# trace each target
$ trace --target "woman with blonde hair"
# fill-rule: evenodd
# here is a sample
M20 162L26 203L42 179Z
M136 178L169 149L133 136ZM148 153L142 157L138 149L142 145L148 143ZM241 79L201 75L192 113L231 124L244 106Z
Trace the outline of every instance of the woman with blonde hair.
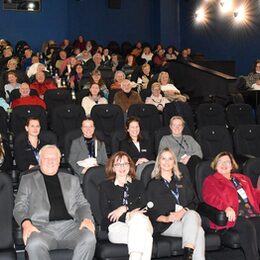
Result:
M184 249L184 260L205 260L205 241L204 232L201 226L201 220L199 214L194 209L196 208L197 200L194 190L188 175L184 174L179 171L178 164L174 153L170 148L165 148L159 152L152 175L153 179L149 183L147 189L147 198L154 203L154 207L149 210L148 213L154 228L154 233L160 234L163 236L182 237L182 245Z
M180 90L175 87L171 82L171 80L169 76L169 73L165 71L161 71L158 78L158 81L161 85L161 89L163 92L166 98L170 100L171 101L177 101L186 102L187 100L187 96L181 94Z

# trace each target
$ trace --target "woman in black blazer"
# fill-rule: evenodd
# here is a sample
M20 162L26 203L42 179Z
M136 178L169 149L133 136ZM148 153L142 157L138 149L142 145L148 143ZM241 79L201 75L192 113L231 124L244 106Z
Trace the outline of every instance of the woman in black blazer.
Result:
M140 167L142 169L146 165L148 161L154 160L154 156L153 151L151 145L150 146L151 141L145 138L141 135L140 120L139 118L132 116L127 119L126 124L126 139L122 140L120 143L120 150L125 152L128 153L135 163L135 166L140 166L144 163L143 167ZM140 174L138 169L139 167L138 167L137 170L137 178L140 178Z
M168 148L165 148L158 154L152 175L153 179L149 183L147 189L147 198L154 203L154 207L149 210L148 214L152 222L154 229L154 233L158 233L165 236L182 237L184 250L184 260L205 260L205 243L204 232L201 226L201 220L199 214L194 211L197 200L191 183L189 177L179 171L176 157L173 151Z
M108 230L108 237L110 242L127 244L130 257L128 258L132 260L138 259L147 260L151 260L152 245L153 241L152 237L153 229L148 217L143 214L147 211L140 208L146 205L145 189L141 181L135 179L135 167L133 162L127 153L120 151L111 156L106 165L106 172L108 180L100 185L100 205L103 217L102 222L102 230Z

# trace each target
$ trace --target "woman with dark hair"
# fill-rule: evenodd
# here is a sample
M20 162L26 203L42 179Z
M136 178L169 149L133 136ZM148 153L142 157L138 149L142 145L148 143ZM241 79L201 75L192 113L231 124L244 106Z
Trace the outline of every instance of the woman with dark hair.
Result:
M90 86L89 91L89 95L83 98L82 101L81 106L84 108L86 116L89 116L91 113L91 109L92 111L93 106L101 104L106 104L108 103L106 99L100 95L100 87L98 84L94 83Z
M120 150L124 151L129 154L138 168L137 171L137 178L140 179L141 171L147 164L149 161L154 159L154 155L150 144L150 140L147 139L143 137L141 133L140 120L139 118L132 116L127 119L126 124L126 139L120 142ZM141 165L143 166L139 169L138 165L139 166L142 166Z
M121 70L125 73L126 77L126 78L131 79L132 74L136 66L136 63L134 55L130 54L129 54L126 56L125 63L122 67Z
M184 260L205 260L205 241L204 232L201 226L201 220L199 215L195 210L197 202L196 196L188 175L182 174L179 170L175 154L171 149L165 148L159 152L152 175L152 179L149 183L147 189L147 198L154 203L154 207L149 210L148 213L154 228L154 233L172 237L182 237L182 245L184 249Z
M38 118L34 117L29 117L26 122L25 126L26 134L22 133L19 137L19 142L17 141L17 137L16 137L14 145L14 154L16 163L18 170L23 171L28 170L35 166L39 165L39 152L42 147L47 144L49 144L48 142L39 136L41 130L40 121Z
M246 78L246 86L249 88L256 88L256 87L260 88L260 60L256 60L253 65L252 71L250 72Z
M84 86L83 88L85 89L89 89L91 85L95 83L96 84L98 84L101 90L102 91L105 98L108 99L109 91L107 88L107 87L102 77L100 70L97 70L97 69L93 71L92 72L90 76L89 82L85 85Z
M234 173L239 168L232 154L228 152L221 152L212 161L211 166L215 171L215 173L207 177L204 182L202 192L204 202L220 210L225 212L228 221L225 226L219 226L211 222L210 223L210 227L215 230L221 230L220 233L224 232L228 229L234 229L239 232L240 243L245 255L246 260L256 259L256 260L260 259L259 249L260 251L260 236L259 232L260 228L260 190L255 189L252 184L250 179L246 176L242 174Z
M107 181L101 184L100 191L100 203L102 214L102 230L108 230L108 239L113 243L128 244L129 260L150 260L151 258L153 238L152 237L153 230L149 218L144 214L146 210L140 208L146 205L145 190L143 184L139 181L135 179L135 164L127 153L120 151L111 156L106 165Z
M82 89L83 85L82 81L84 73L84 68L82 64L76 64L71 72L71 74L69 80L69 84L70 88L76 91Z

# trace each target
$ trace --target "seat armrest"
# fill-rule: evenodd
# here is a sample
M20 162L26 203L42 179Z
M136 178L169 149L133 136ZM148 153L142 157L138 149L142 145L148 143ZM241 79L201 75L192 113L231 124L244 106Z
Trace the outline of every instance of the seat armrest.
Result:
M224 226L226 225L228 220L224 211L221 211L203 202L199 204L197 210L201 215L206 217L211 221L217 225L220 226Z

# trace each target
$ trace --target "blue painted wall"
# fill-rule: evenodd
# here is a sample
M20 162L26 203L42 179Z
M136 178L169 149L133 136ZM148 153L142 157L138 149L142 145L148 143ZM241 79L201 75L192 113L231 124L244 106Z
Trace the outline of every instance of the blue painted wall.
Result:
M18 11L2 10L3 1L0 1L0 38L9 39L13 45L20 40L27 40L31 45L35 51L42 47L41 46L43 42L49 39L53 39L59 42L68 35L68 8L67 1L61 0L42 0L42 8L40 12L28 12Z
M179 22L178 7L179 0L121 0L121 7L119 10L115 9L108 9L108 0L42 0L42 7L40 12L31 12L5 11L0 8L0 38L4 38L9 40L14 44L19 40L27 40L31 45L35 51L38 51L43 42L50 39L60 42L65 38L73 40L81 33L88 39L95 39L98 43L106 45L110 40L116 40L120 42L128 40L134 43L139 40L148 42L154 44L161 41L165 46L171 44L179 46ZM2 0L0 6L2 6Z
M209 24L206 26L198 26L194 24L193 17L194 11L201 1L191 1L193 0L185 1L184 0L180 2L180 18L181 30L180 34L181 44L182 47L191 46L194 52L202 52L208 59L225 59L236 60L237 75L246 74L251 70L252 64L255 60L260 58L260 21L259 17L260 13L260 6L259 1L255 0L248 1L251 6L251 24L247 26L235 26L233 23L233 19L220 17L217 10L218 6L212 6L209 16Z

